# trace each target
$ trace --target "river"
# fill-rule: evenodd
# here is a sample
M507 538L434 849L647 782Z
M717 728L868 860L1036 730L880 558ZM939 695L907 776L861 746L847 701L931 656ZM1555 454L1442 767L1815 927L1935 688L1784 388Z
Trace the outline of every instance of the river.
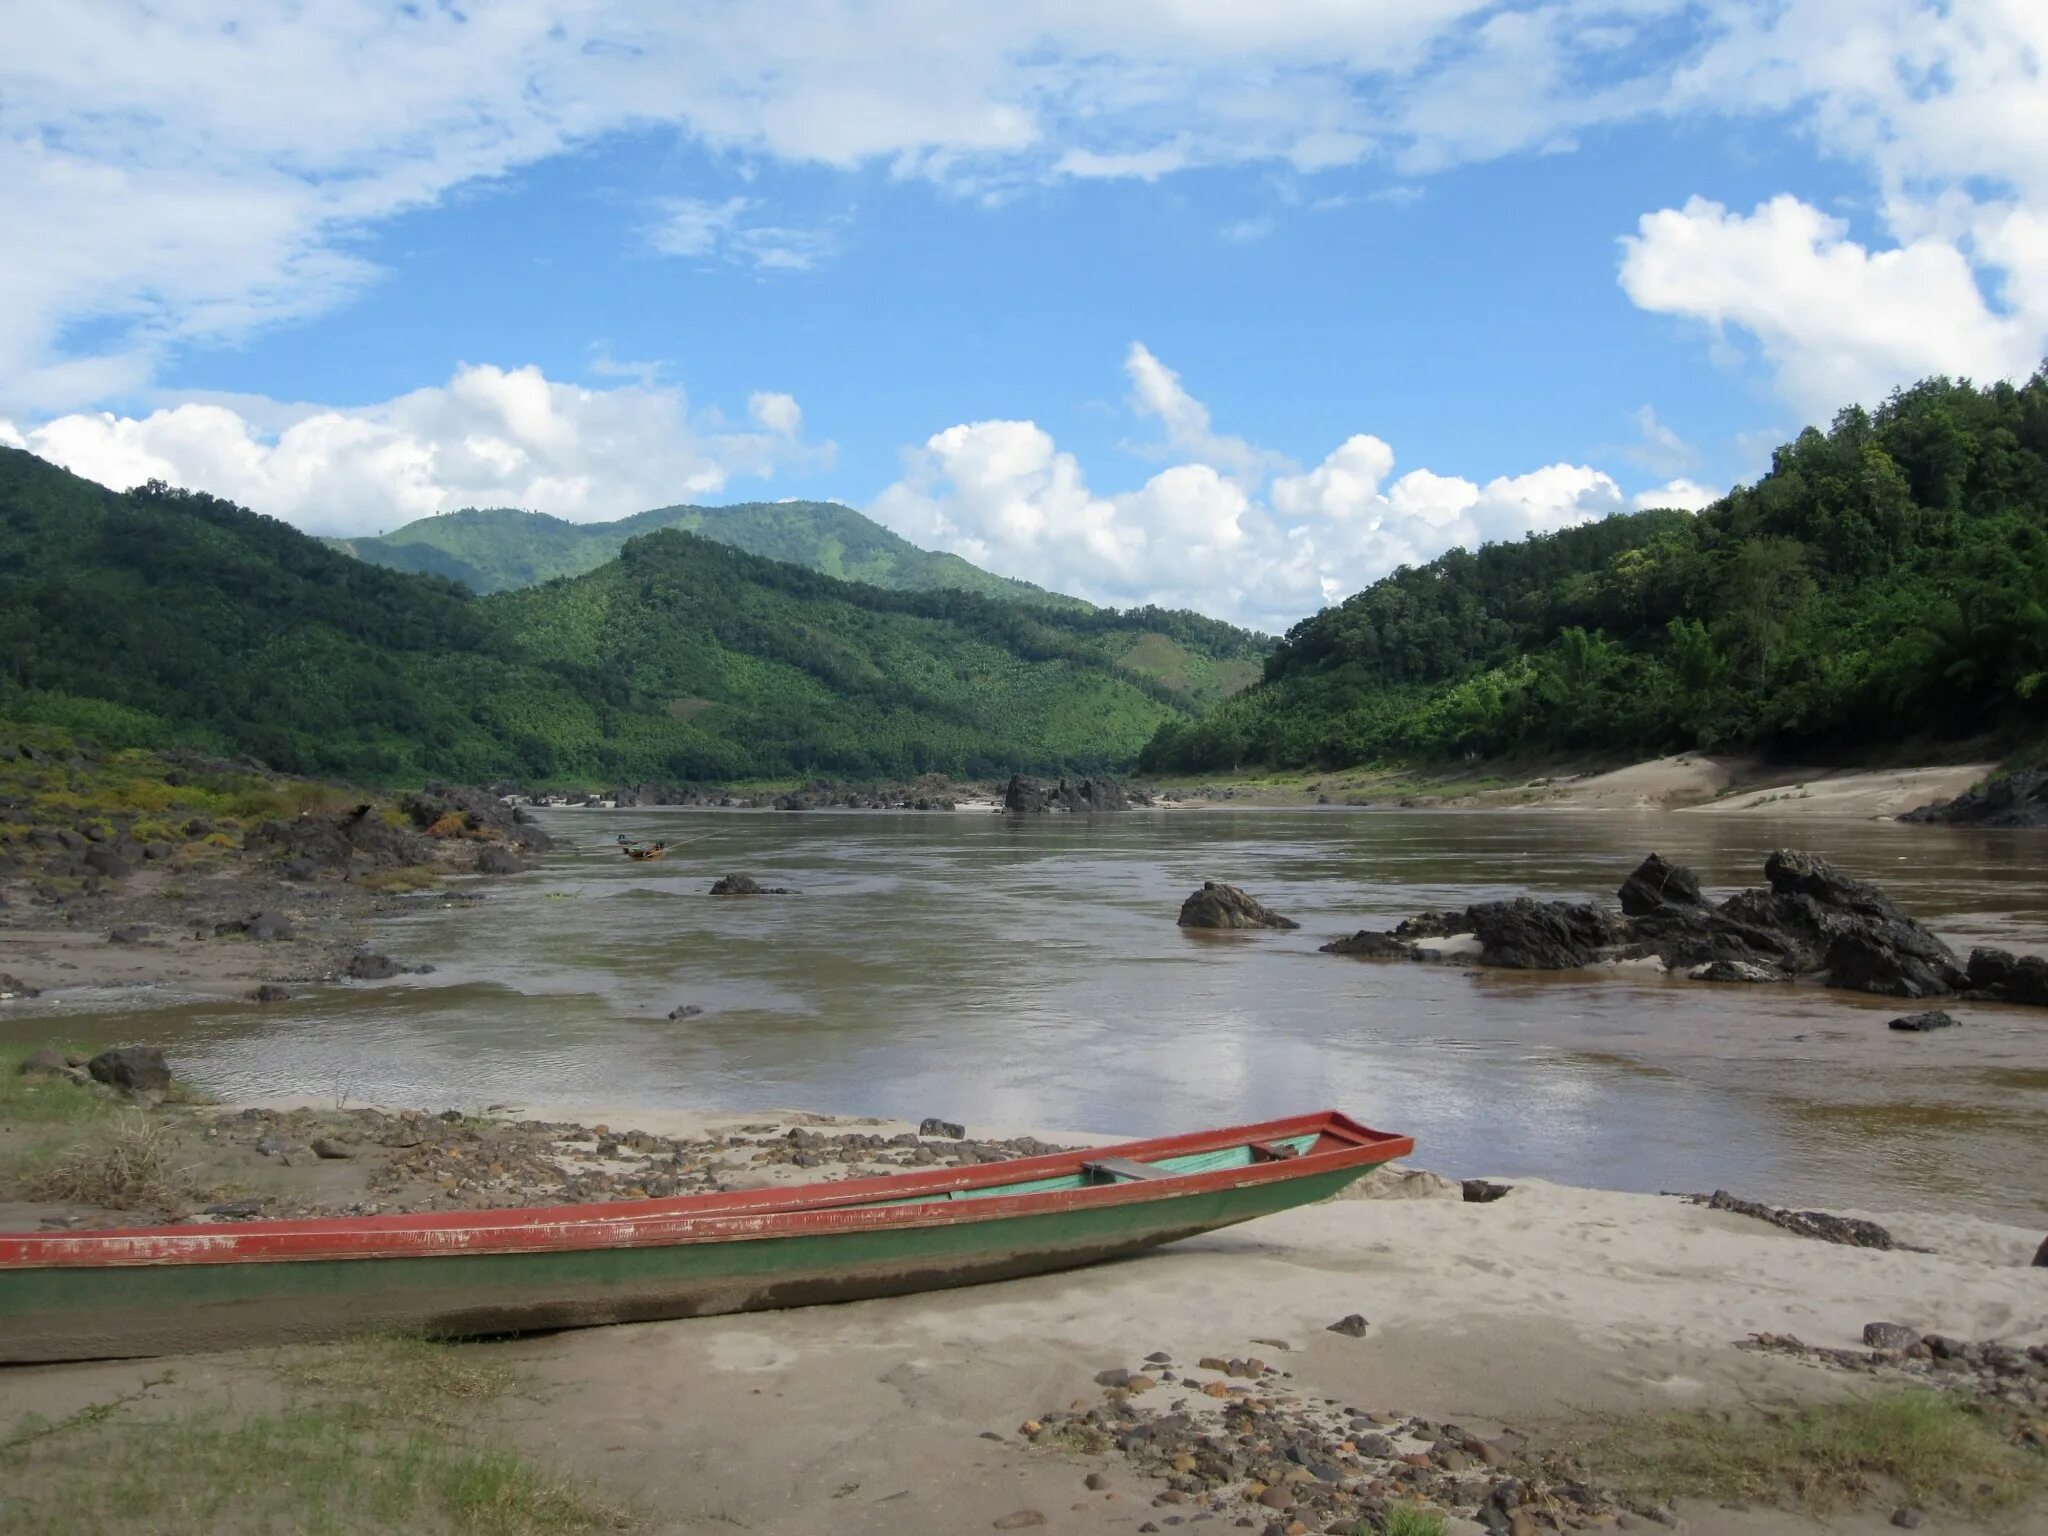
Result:
M1952 942L2048 951L2048 836L1851 822L1683 813L1213 811L1020 820L984 814L548 812L549 829L574 841L537 873L487 885L483 902L428 901L382 924L374 945L435 972L389 984L313 988L278 1006L201 1001L73 1019L83 1037L147 1038L173 1048L185 1073L224 1098L288 1095L344 1104L761 1107L956 1119L975 1127L1054 1127L1151 1134L1335 1105L1376 1126L1416 1136L1418 1163L1457 1175L1527 1176L1641 1191L1726 1189L1783 1203L1869 1209L1954 1209L2042 1225L2048 1198L2048 1012L1958 1003L1963 1028L1922 1036L1887 1030L1899 1002L1796 986L1716 986L1650 976L1547 976L1319 955L1326 939L1422 910L1520 893L1603 900L1652 848L1693 867L1715 893L1758 882L1770 848L1810 847L1881 886ZM1296 933L1210 934L1176 928L1178 903L1206 877L1238 884L1303 925ZM713 900L708 885L730 868L801 895ZM634 864L611 847L619 832L680 844L665 862Z

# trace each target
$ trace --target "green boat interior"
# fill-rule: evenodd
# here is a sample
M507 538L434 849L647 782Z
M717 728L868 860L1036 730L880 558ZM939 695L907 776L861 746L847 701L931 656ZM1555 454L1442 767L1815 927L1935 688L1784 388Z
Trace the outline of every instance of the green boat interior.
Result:
M1145 1163L1112 1155L1083 1162L1076 1173L1033 1180L864 1202L846 1208L861 1209L947 1201L968 1200L1074 1190L1245 1167L1261 1162L1289 1159L1307 1153L1320 1137L1317 1131L1298 1136L1179 1155Z

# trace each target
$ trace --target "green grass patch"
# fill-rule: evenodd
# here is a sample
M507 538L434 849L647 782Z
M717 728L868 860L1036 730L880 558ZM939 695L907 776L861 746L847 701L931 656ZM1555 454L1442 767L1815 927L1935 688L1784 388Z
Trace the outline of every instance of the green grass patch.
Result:
M1396 1505L1389 1510L1382 1536L1444 1536L1445 1522L1442 1514L1412 1505ZM1361 1526L1361 1534L1368 1528Z
M1953 1394L1917 1389L1894 1389L1833 1401L1736 1412L1695 1411L1610 1423L1587 1450L1594 1465L1616 1481L1662 1499L1678 1496L1771 1503L1823 1516L1882 1496L1983 1514L2017 1505L2048 1486L2048 1457L2013 1443L2011 1422L1996 1410Z
M96 1085L82 1084L65 1077L43 1073L21 1074L20 1065L38 1046L0 1046L0 1130L17 1127L84 1126L112 1120L120 1106L108 1091Z
M26 1417L0 1440L0 1524L21 1536L93 1531L110 1533L230 1530L245 1536L339 1536L360 1531L567 1536L634 1529L639 1516L578 1479L558 1473L479 1430L477 1421L488 1402L525 1384L523 1373L488 1360L486 1346L445 1345L404 1338L376 1338L336 1347L287 1351L272 1364L286 1401L261 1408L215 1398L152 1414L137 1391L53 1422Z

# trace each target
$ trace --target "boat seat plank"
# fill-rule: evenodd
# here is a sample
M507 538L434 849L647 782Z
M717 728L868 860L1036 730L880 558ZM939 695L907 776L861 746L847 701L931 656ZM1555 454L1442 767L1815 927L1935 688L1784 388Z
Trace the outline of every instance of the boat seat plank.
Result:
M1121 1157L1107 1156L1084 1162L1082 1166L1089 1175L1114 1180L1144 1181L1168 1176L1163 1171L1150 1165Z

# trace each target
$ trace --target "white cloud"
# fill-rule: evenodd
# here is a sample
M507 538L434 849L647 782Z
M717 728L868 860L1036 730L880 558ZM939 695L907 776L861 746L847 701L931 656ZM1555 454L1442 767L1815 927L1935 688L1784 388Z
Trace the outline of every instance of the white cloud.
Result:
M373 406L345 409L194 402L135 418L105 413L71 414L25 430L0 419L0 437L118 490L155 478L211 492L318 532L369 532L461 506L522 506L573 520L609 519L667 503L718 495L735 476L767 476L783 464L830 457L830 444L814 449L801 443L801 408L786 394L757 392L748 403L757 431L732 430L712 415L692 411L681 389L643 384L596 390L546 379L537 367L462 366L447 385L421 389Z
M1276 220L1270 216L1251 216L1226 223L1218 232L1225 241L1236 244L1249 244L1263 240L1272 235L1277 227Z
M2038 362L2048 335L2048 309L2003 314L1989 306L1965 254L1952 242L1931 238L1876 252L1848 238L1845 224L1790 196L1780 196L1744 216L1701 198L1642 217L1637 235L1625 238L1620 282L1631 299L1644 309L1698 319L1716 328L1737 326L1752 335L1777 372L1782 390L1809 418L1824 420L1852 400L1873 403L1897 384L1936 372L1990 379L2025 375ZM2025 247L2029 235L2023 231L2011 244Z
M1673 479L1663 486L1640 492L1631 500L1634 510L1671 509L1698 512L1720 498L1724 493L1681 476Z
M1167 421L1170 440L1190 458L1158 473L1134 491L1106 495L1092 489L1079 462L1034 421L983 421L952 426L906 454L905 474L873 500L869 513L916 543L952 551L993 570L1117 606L1148 602L1190 607L1274 631L1404 565L1425 561L1450 548L1544 532L1624 510L1628 503L1616 481L1597 469L1560 463L1483 483L1417 468L1388 483L1396 458L1387 442L1367 434L1354 434L1312 469L1265 478L1278 457L1213 431L1207 411L1148 349L1135 345L1126 364L1136 386L1133 407Z
M760 206L759 200L738 195L720 202L693 198L662 198L651 205L655 216L642 232L648 248L659 255L720 260L765 271L810 271L827 260L838 250L837 232L829 228L803 228L749 220L745 215Z

